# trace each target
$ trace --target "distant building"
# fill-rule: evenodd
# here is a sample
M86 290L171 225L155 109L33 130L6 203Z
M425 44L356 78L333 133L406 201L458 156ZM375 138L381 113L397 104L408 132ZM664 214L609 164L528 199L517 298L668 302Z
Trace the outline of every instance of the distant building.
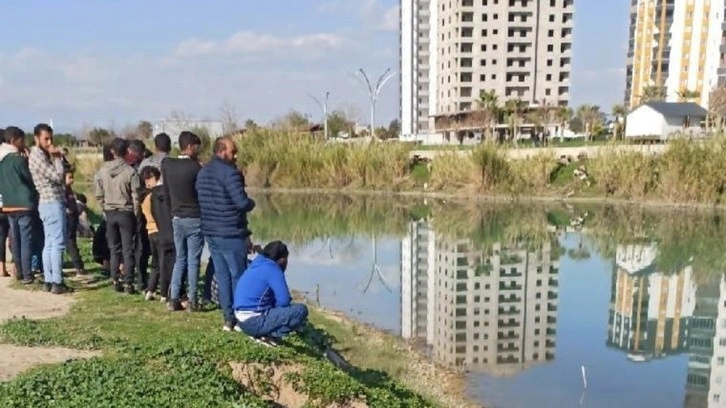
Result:
M659 87L665 90L666 101L671 102L683 101L683 91L695 92L698 96L696 100L700 106L708 107L709 92L724 78L726 71L725 49L722 43L722 38L725 31L724 18L726 14L723 0L702 1L682 0L631 0L630 13L629 42L626 71L626 88L624 100L626 106L634 107L639 105L644 89L648 87Z
M708 112L697 104L690 102L648 102L641 105L629 113L626 120L625 137L653 137L661 139L666 139L676 134L703 135L701 124L706 118Z
M204 120L199 121L191 120L184 120L168 119L157 122L153 124L153 134L155 135L162 132L166 133L170 136L173 146L178 147L178 140L179 134L183 131L205 130L206 132L212 140L223 135L224 133L224 126L222 121Z

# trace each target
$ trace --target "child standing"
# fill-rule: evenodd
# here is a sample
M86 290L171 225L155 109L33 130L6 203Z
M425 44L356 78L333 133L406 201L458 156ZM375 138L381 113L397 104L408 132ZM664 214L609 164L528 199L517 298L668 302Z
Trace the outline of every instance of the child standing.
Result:
M146 228L151 246L152 272L147 285L145 299L149 301L153 300L158 286L162 303L166 302L169 294L169 289L175 258L170 201L160 181L161 175L160 170L152 166L142 168L140 176L146 187L150 192L143 200L141 206L142 213L146 219Z
M65 180L66 212L67 221L66 236L66 249L71 258L72 263L77 275L84 275L86 274L77 243L77 239L80 213L77 204L77 200L72 188L74 181L74 169L69 166L65 166Z

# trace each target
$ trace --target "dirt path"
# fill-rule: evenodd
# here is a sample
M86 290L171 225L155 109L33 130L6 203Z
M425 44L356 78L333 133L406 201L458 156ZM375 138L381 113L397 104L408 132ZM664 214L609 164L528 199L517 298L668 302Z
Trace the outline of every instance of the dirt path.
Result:
M40 291L32 292L10 288L13 278L0 278L0 324L14 317L24 317L30 319L41 319L61 316L67 312L74 300L70 295L59 296ZM6 381L14 377L21 372L37 365L59 363L70 359L92 357L98 353L61 348L31 347L23 347L4 344L0 344L0 381Z

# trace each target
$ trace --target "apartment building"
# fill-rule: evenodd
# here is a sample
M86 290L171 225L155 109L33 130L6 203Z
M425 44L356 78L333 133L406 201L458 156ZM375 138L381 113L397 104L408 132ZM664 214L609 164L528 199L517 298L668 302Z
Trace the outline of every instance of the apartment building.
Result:
M718 83L726 78L726 40L724 18L726 13L724 0L631 0L629 39L626 73L625 105L631 107L636 107L647 94L647 89L661 88L667 102L694 101L704 107L708 107L709 94Z
M574 0L401 0L401 101L402 131L404 135L434 132L432 116L454 114L475 109L482 91L494 91L500 102L510 99L520 99L533 105L566 106L570 98L570 79Z

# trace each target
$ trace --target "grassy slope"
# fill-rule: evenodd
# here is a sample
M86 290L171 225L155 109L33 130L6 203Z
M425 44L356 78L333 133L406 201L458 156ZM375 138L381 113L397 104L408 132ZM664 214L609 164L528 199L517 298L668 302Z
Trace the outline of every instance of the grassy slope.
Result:
M168 406L179 404L185 406L253 407L272 406L261 398L262 394L274 395L274 386L264 372L256 374L253 385L259 395L254 395L233 380L228 362L261 363L263 367L302 366L303 370L290 376L289 381L312 401L324 406L334 402L365 401L371 406L388 407L423 407L431 404L390 377L387 373L373 369L355 368L345 372L334 367L321 353L323 347L335 340L325 332L313 329L290 339L287 346L271 349L258 345L242 335L222 332L219 311L194 314L167 312L160 302L144 302L140 296L131 297L112 293L106 281L100 281L78 287L77 302L66 316L56 319L38 321L15 319L0 327L2 341L23 345L65 346L83 349L99 349L105 352L102 357L34 369L11 382L0 384L0 407L29 407L48 406L52 400L55 407ZM334 345L345 349L353 338L339 325L313 310L312 321L322 322L346 341ZM403 365L405 356L388 356ZM88 253L88 243L84 243L84 253Z

